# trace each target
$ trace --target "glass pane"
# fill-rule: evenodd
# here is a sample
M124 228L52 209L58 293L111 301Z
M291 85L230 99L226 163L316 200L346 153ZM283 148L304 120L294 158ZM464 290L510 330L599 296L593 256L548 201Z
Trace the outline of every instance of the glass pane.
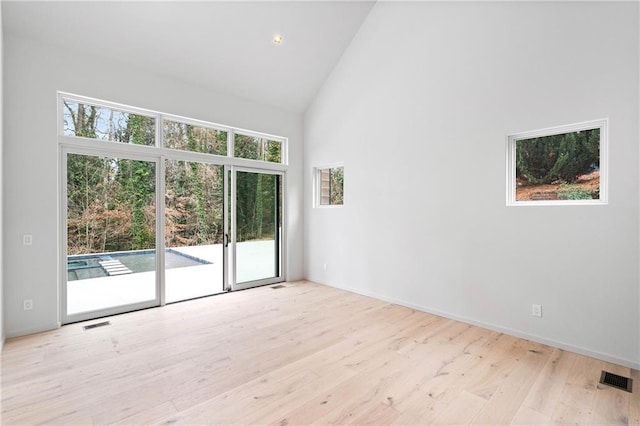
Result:
M236 283L241 283L280 276L280 256L279 249L280 245L281 213L281 176L270 174L243 172L237 172L236 195Z
M238 134L236 134L234 140L234 156L240 158L252 159L256 160L279 163L282 163L282 143L280 142L257 137Z
M135 114L123 111L64 100L63 124L65 136L77 136L102 140L151 146L155 144L155 118Z
M156 232L155 163L151 162L73 154L67 155L67 315L153 300L156 296Z
M203 127L172 121L164 121L163 128L163 135L164 147L169 148L210 154L223 155L227 156L227 140L228 132L220 130Z
M344 167L337 167L335 168L322 169L318 172L320 203L322 205L343 205Z
M165 262L166 302L173 302L223 292L223 235L224 231L223 212L223 184L224 170L222 166L183 161L166 161L165 226L166 239Z
M600 199L600 128L579 131L515 141L516 151L516 201L565 200L585 200Z

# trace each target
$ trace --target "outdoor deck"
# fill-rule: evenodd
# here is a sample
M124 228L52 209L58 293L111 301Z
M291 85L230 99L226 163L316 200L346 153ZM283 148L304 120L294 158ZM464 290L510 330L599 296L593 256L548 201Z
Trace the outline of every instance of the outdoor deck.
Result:
M68 315L151 300L155 298L155 271L151 271L72 281L67 281L67 311ZM173 248L171 249L212 263L165 270L166 292L166 302L169 303L223 292L223 252L221 243L213 245ZM237 282L242 283L275 276L275 247L274 240L237 243Z

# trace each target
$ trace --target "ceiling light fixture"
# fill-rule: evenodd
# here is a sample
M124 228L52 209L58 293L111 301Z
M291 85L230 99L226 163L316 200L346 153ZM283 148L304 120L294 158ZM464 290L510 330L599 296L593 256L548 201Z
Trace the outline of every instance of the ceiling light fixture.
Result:
M279 34L275 34L273 37L273 43L277 45L281 45L283 41L283 36Z

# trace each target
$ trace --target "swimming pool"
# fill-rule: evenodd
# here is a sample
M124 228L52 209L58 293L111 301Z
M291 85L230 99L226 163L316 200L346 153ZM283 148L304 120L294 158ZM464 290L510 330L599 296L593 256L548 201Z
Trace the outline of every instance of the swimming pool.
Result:
M101 263L108 264L120 264L131 272L125 273L134 273L154 271L156 267L156 250L139 250L137 251L116 252L100 254L80 255L67 256L67 261L68 281L80 280L84 279L104 277L111 275ZM165 249L165 268L169 269L201 265L212 263L207 261L181 253L172 249Z

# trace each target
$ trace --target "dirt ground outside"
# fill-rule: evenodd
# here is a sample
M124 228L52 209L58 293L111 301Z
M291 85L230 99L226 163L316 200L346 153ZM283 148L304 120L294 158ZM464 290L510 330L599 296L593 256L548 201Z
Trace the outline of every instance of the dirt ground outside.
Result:
M559 200L559 191L565 191L572 188L579 188L587 190L592 194L600 190L600 175L599 171L595 171L589 174L579 176L576 182L571 184L565 185L561 183L538 185L528 185L518 179L516 183L516 201Z

